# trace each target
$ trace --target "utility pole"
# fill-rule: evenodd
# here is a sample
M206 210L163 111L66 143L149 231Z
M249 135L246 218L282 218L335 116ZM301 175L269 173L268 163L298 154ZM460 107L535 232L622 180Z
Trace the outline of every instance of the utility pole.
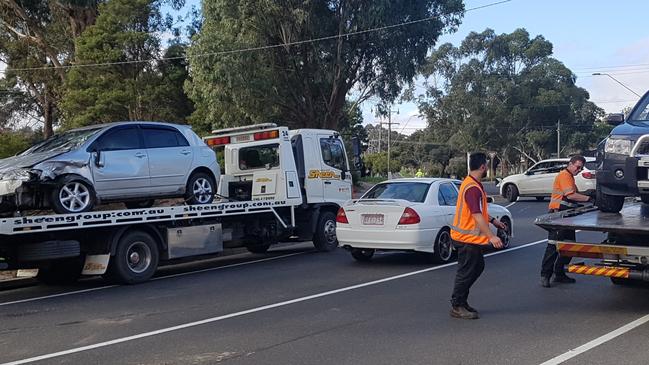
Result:
M560 158L560 119L558 119L557 124L557 158Z
M387 152L387 167L388 179L391 179L392 176L390 168L391 152L391 125L394 124L400 124L398 123L392 123L391 120L391 115L394 111L390 109L388 112L388 138L387 145L388 143ZM398 110L396 110L397 115L398 114Z
M381 147L382 129L382 120L379 120L379 134L378 149L378 153L382 152L381 151Z

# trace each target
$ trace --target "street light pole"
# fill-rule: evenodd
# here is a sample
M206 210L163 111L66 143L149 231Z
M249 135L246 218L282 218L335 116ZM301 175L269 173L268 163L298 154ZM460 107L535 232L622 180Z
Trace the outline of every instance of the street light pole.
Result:
M628 87L624 84L609 74L607 73L601 73L597 72L592 74L594 76L599 76L603 75L607 76L619 84L632 93L639 97L641 96L633 90Z

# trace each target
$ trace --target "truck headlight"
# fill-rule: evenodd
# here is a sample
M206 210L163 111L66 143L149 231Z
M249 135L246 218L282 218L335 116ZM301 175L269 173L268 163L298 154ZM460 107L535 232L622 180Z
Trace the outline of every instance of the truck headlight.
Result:
M624 155L630 155L632 148L633 144L631 140L626 139L622 139L608 138L605 144L605 152L610 153Z

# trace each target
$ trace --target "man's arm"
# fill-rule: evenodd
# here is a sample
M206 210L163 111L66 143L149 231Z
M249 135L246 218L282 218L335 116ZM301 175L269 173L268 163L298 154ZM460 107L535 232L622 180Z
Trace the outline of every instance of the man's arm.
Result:
M481 213L473 213L472 216L476 222L481 234L485 236L489 237L489 242L496 248L502 248L503 244L500 238L493 233L490 229L488 224L485 220Z
M567 195L565 196L570 200L580 202L587 202L591 200L591 197L580 193L575 192Z

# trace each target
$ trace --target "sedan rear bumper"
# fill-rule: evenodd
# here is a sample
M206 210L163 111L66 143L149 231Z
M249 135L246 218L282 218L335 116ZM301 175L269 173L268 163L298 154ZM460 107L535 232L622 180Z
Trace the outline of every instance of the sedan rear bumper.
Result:
M337 224L336 232L340 247L353 248L364 248L380 250L409 250L433 253L433 244L440 229L419 229L373 230L360 230L349 227L345 227L345 224Z

